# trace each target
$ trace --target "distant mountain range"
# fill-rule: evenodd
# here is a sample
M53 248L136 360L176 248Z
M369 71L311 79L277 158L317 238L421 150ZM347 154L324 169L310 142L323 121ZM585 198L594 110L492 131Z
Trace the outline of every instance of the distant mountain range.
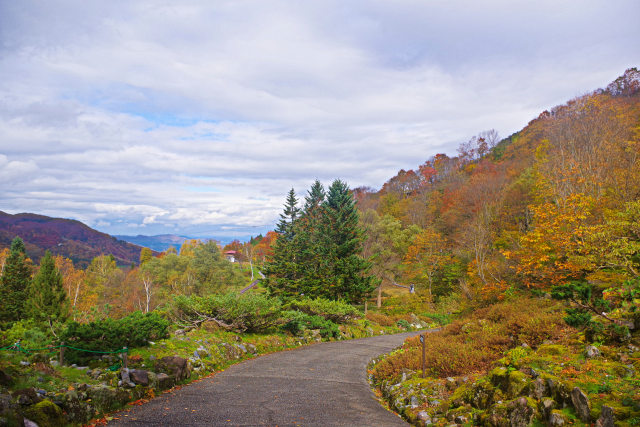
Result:
M30 213L22 213L13 215L0 211L0 249L10 246L11 241L17 236L21 237L25 243L28 255L37 263L48 249L55 255L61 255L70 259L79 267L86 267L94 257L101 255L113 255L119 265L128 265L139 262L141 246L118 239L110 235L95 230L76 220L49 217Z
M165 251L171 247L175 247L178 251L183 242L193 238L169 234L164 234L162 235L147 236L143 235L132 236L128 235L116 235L115 237L121 240L141 246L150 248L155 251L161 252Z

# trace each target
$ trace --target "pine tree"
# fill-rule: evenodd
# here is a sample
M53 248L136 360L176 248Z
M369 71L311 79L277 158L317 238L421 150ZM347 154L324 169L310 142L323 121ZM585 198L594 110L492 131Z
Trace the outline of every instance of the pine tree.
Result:
M55 265L54 259L49 251L46 251L45 255L40 262L40 267L31 284L29 291L29 297L27 302L27 306L31 317L39 321L46 321L50 323L55 320L65 321L69 314L69 304L65 290L64 290L62 277Z
M27 291L31 278L31 267L26 255L26 249L24 243L21 238L15 237L11 244L10 253L5 263L4 269L0 278L0 322L13 322L26 317L24 310Z
M329 277L325 260L323 256L323 239L320 226L324 213L323 205L326 197L326 192L320 181L316 180L305 197L305 204L297 226L297 258L302 272L299 289L300 293L310 297L321 295L327 286Z

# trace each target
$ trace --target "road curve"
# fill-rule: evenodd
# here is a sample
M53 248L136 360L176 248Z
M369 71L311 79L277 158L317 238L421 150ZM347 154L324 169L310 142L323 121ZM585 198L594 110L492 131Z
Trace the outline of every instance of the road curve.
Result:
M114 415L114 420L107 425L112 427L133 426L342 426L382 427L407 425L401 418L385 409L376 401L367 381L366 366L373 357L390 351L401 344L406 337L416 334L413 332L345 341L324 343L271 354L237 364L214 376L162 395L144 405Z

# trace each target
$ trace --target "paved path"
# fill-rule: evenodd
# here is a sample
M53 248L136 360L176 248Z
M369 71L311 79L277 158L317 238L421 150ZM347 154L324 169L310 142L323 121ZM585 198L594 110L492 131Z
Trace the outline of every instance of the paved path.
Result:
M352 426L372 427L403 426L407 425L401 418L383 408L376 400L367 382L366 365L373 357L388 352L402 343L413 332L354 340L324 343L267 355L232 366L211 378L206 379L170 393L166 393L144 405L115 415L120 419L110 422L108 426L280 426Z

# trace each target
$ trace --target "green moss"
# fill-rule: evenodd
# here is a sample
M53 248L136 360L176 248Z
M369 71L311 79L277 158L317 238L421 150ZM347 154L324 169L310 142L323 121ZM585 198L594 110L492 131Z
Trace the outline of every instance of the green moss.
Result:
M537 354L543 356L548 355L552 356L565 355L568 350L566 346L554 344L547 344L545 345L541 345L538 347Z
M39 403L28 407L24 412L26 418L36 423L40 427L58 427L67 424L62 411L62 410L52 402L48 400L44 400Z

